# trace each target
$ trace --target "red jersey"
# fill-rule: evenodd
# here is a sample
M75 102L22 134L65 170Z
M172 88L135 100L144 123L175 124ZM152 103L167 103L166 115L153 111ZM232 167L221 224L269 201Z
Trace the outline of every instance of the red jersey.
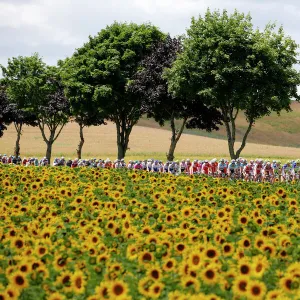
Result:
M209 173L209 171L210 167L211 167L209 163L204 163L204 165L202 167L202 173L206 174L207 176Z

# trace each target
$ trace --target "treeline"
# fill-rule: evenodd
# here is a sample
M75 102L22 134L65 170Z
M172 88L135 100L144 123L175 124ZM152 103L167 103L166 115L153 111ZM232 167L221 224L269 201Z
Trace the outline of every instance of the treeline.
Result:
M96 36L92 37L69 58L59 61L56 67L47 66L37 53L30 57L20 57L9 59L6 66L1 66L3 75L0 91L0 137L8 124L14 123L17 134L15 156L20 155L20 141L23 125L38 126L46 146L46 156L50 162L52 147L66 123L71 120L78 123L80 139L77 150L80 159L84 142L84 127L104 125L107 120L115 123L117 136L118 158L125 157L132 129L144 114L155 119L162 127L167 120L172 131L170 146L167 156L168 160L173 160L176 146L185 127L203 129L208 131L215 130L223 123L226 127L229 151L231 158L239 157L246 144L247 138L256 120L273 112L290 111L291 100L300 100L296 89L300 82L300 74L294 67L298 63L296 42L284 33L283 28L269 24L262 30L254 29L250 15L245 15L236 11L232 13L207 10L206 14L192 19L191 24L184 36L172 37L150 24L114 23L99 32ZM248 124L241 145L236 149L235 144L236 130L236 117L243 113ZM175 124L175 120L182 120L178 128Z

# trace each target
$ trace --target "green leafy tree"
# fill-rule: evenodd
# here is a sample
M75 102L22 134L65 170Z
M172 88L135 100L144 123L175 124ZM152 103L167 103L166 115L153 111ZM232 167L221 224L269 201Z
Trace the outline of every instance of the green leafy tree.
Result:
M118 158L123 158L128 148L130 134L134 125L136 125L142 114L141 101L136 95L128 90L128 86L134 75L137 71L141 61L151 50L152 45L158 41L163 39L164 35L155 27L149 24L145 24L139 25L131 23L115 23L102 30L94 37L89 37L89 41L82 47L76 50L73 56L65 61L62 67L62 76L67 95L71 102L76 100L80 96L82 100L90 102L91 98L96 105L98 110L106 120L110 120L116 124L117 134Z
M36 116L38 121L38 125L42 135L43 139L46 144L46 157L50 163L52 151L53 144L57 139L62 131L64 127L68 122L71 114L70 109L70 105L69 101L65 95L64 91L64 87L61 81L58 68L54 67L48 67L45 74L46 81L44 86L42 88L43 96L40 101L34 104L32 108Z
M192 128L204 129L208 131L217 130L221 122L221 114L217 109L206 106L200 99L189 99L185 97L178 97L174 96L168 92L168 86L167 81L163 75L165 69L170 68L175 60L177 55L181 50L181 43L179 38L172 38L168 35L166 39L155 44L152 51L141 63L141 70L137 72L132 83L129 88L136 93L139 98L143 100L143 107L148 117L153 117L162 127L169 120L172 134L169 150L167 154L167 158L170 162L174 160L174 154L176 147L185 127ZM176 119L178 122L178 126L176 126Z
M71 120L77 123L79 127L79 135L80 139L76 150L78 159L82 159L82 149L85 141L84 136L84 127L94 126L105 125L104 117L99 110L97 104L92 97L88 97L81 89L74 88L76 89L72 89L72 96L70 100ZM59 61L59 64L62 69L61 75L64 76L63 64L67 63L63 61ZM69 87L66 92L71 91L71 87Z
M191 97L199 96L205 102L220 110L226 128L229 151L231 158L239 157L246 144L247 138L256 120L273 112L279 113L283 110L290 110L291 99L300 100L297 91L297 86L300 82L299 72L293 67L298 63L297 56L297 44L290 37L285 35L282 26L277 31L275 25L267 25L264 31L254 30L250 15L246 16L236 11L230 15L225 10L221 13L218 11L212 12L208 10L203 18L193 19L183 44L183 50L171 68L167 72L169 90L176 95ZM248 123L240 146L235 151L236 133L236 119L239 113L243 113Z
M46 155L49 161L51 159L52 145L58 137L64 126L68 121L69 115L69 103L67 99L64 95L63 87L59 75L59 69L54 67L48 67L41 59L37 53L29 57L20 57L9 59L7 67L1 66L4 77L2 81L5 86L9 101L14 105L13 118L18 135L16 146L19 142L23 124L26 123L32 125L38 125L44 140L47 146Z
M33 99L39 97L36 93L36 86L42 83L41 75L43 74L45 65L42 64L37 54L36 54L31 57L20 57L9 59L7 67L1 66L3 77L1 81L6 88L7 98L10 104L10 109L11 113L10 116L16 130L17 136L14 153L16 157L20 155L20 141L22 133L22 129L24 125L37 126L36 116L31 112L31 103Z

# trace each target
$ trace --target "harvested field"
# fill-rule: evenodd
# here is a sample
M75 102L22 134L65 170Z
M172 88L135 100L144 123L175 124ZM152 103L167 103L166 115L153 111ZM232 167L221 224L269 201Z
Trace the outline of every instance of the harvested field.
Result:
M146 158L149 156L160 158L164 158L169 146L170 138L170 132L166 130L137 126L133 130L129 145L130 149L127 154L127 158ZM84 128L85 140L85 144L83 150L83 157L98 157L104 158L107 156L111 158L115 157L117 152L116 145L116 130L114 124L110 123L105 126ZM228 157L227 141L223 140L186 134L183 135L177 146L176 155L177 159L189 156L191 159L195 157L210 157L214 156L219 157L224 156ZM300 157L300 148L295 148L255 144L248 143L243 153L243 156L250 157L258 157L295 158ZM77 123L69 123L63 130L60 136L53 146L53 156L59 156L74 157L79 138L79 132ZM46 147L38 128L26 127L25 126L21 140L21 155L26 156L44 156ZM0 153L4 153L9 154L13 152L16 135L13 125L11 125L0 140Z

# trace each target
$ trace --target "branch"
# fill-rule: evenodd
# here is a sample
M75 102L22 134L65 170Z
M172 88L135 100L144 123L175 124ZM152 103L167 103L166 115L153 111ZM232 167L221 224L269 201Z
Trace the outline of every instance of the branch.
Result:
M181 136L183 132L185 125L187 121L187 118L184 118L183 122L177 135L175 140L176 142L177 143Z
M44 128L44 123L42 120L42 126L40 120L38 120L38 125L42 134L42 136L45 142L48 143L49 142L45 135Z
M243 138L242 143L240 147L237 151L237 153L236 151L237 157L239 157L241 152L244 148L245 147L247 138L252 128L252 126L254 122L252 119L249 123L249 125L246 132L245 133L244 137Z
M60 129L56 136L54 137L53 141L54 143L60 134L65 125L66 124L63 124Z

